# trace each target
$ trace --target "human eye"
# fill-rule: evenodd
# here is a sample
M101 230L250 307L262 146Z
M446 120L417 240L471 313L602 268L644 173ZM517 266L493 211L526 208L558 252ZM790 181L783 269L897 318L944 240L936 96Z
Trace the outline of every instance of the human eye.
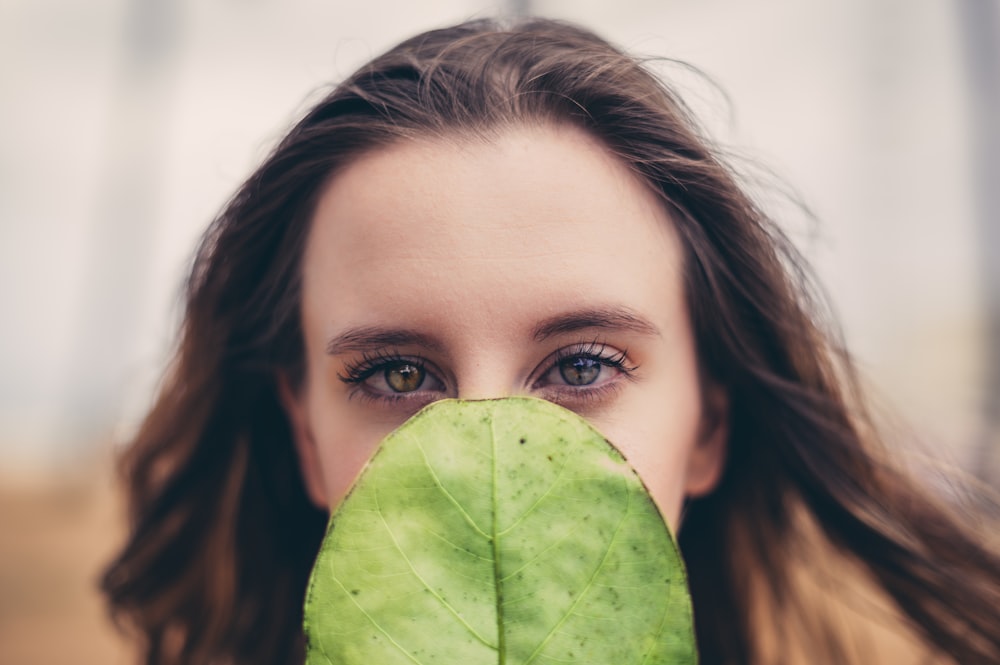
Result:
M444 384L428 366L423 358L406 356L393 352L379 352L374 354L366 354L359 360L345 364L344 373L337 376L341 381L352 387L350 397L361 397L371 401L391 404L403 401L420 400L428 403L440 398L445 389Z
M616 391L623 379L629 379L637 367L629 363L627 351L619 350L600 341L562 347L545 361L541 374L532 387L541 392L545 398L558 403L600 399Z

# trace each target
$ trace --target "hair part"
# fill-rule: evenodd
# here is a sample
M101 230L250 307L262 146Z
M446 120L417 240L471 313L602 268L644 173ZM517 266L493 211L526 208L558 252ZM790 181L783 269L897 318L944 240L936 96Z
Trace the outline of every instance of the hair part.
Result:
M123 459L132 513L129 540L102 580L113 609L143 635L146 663L288 663L302 661L301 607L306 581L328 517L305 497L286 417L279 404L274 381L279 372L301 381L304 367L300 319L300 266L317 197L329 179L359 155L401 141L416 139L490 138L524 123L575 125L596 139L656 191L675 221L685 254L685 287L704 377L729 393L729 455L720 485L711 495L691 502L679 539L690 577L701 660L706 665L761 662L759 603L781 614L798 601L790 572L803 514L831 545L860 564L928 643L965 663L1000 661L1000 558L959 520L876 453L849 361L817 323L801 278L806 273L792 246L748 196L677 97L639 63L583 29L555 21L531 20L508 25L481 20L416 36L377 58L343 82L301 119L231 200L204 236L187 285L186 314L175 359L154 406ZM831 662L844 662L836 636L819 637Z

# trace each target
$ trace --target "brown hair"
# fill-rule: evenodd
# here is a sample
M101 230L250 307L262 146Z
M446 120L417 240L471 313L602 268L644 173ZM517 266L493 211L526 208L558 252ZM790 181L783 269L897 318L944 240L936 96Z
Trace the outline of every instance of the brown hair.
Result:
M1000 559L952 513L884 460L873 445L849 363L817 323L796 253L743 190L672 92L634 60L585 30L558 22L533 19L508 27L486 20L418 35L374 60L341 84L299 121L229 203L204 236L188 282L186 313L178 350L159 397L124 458L132 511L131 537L102 580L114 609L143 635L147 663L274 663L302 661L301 608L306 579L327 518L305 498L286 417L277 400L274 378L279 371L301 377L303 354L299 315L299 266L316 197L332 174L363 152L411 137L463 133L487 137L516 123L571 123L590 133L659 193L675 221L684 248L687 297L705 376L729 391L731 435L726 470L716 492L689 505L679 541L690 573L701 661L708 664L761 662L759 603L780 616L797 598L791 570L802 517L877 583L927 642L964 663L1000 662ZM833 639L822 646L831 660L839 657Z

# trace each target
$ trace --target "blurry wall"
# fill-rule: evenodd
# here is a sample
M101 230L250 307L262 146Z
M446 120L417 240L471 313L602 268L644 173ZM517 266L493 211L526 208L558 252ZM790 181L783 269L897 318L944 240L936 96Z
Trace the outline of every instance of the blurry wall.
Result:
M150 399L178 325L178 292L197 237L228 196L322 87L405 36L424 29L502 10L501 4L456 0L351 3L310 0L89 0L10 0L0 5L0 305L4 323L0 362L0 467L10 473L44 474L107 456L107 442L133 425ZM974 203L967 79L956 3L933 0L724 1L720 0L542 0L509 4L584 23L635 53L684 59L711 75L728 97L674 65L659 68L680 83L705 121L727 145L776 171L809 204L819 221L814 225L788 205L774 203L794 239L815 263L865 374L922 436L957 461L968 461L980 426L984 374L983 297Z

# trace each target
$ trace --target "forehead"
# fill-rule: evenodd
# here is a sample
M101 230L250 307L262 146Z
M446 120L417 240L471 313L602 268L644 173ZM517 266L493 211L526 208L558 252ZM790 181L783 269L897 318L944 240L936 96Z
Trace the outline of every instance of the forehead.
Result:
M321 194L314 217L303 266L305 315L327 329L358 316L375 325L401 315L479 324L497 317L533 319L556 313L568 300L585 298L597 305L665 310L679 299L681 255L671 221L651 189L600 144L580 130L564 127L524 127L510 130L490 140L434 139L402 142L365 154L336 175Z

